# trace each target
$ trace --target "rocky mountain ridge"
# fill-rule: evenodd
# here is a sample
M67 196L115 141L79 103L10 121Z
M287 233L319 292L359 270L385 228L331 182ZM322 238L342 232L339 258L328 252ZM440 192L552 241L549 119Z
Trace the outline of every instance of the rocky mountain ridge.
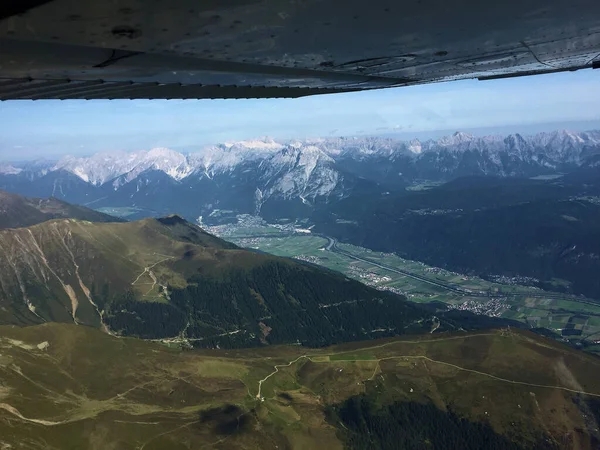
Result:
M304 215L316 205L332 203L353 196L358 192L377 196L425 181L444 182L464 176L537 177L557 176L581 168L594 167L600 164L600 131L576 132L563 130L531 136L518 135L478 137L461 132L435 140L420 141L416 139L408 141L379 137L322 138L279 142L269 138L259 140L234 142L205 147L199 152L187 155L165 148L129 153L101 153L88 157L66 157L56 162L48 161L0 165L0 188L30 196L52 196L95 208L110 207L132 207L147 210L139 217L177 212L191 218L210 214L216 210L273 215L275 210L285 217Z
M439 155L443 153L458 154L471 151L489 155L496 164L503 164L498 156L506 153L526 164L534 162L553 169L562 164L584 164L592 149L600 152L600 131L576 132L559 130L528 136L513 134L504 137L497 135L478 137L460 131L442 138L422 141L415 139L409 141L378 137L360 137L311 139L279 142L269 138L220 144L206 147L197 153L185 154L166 148L154 148L147 151L127 152L101 152L88 157L77 157L67 156L56 162L46 161L39 163L4 163L0 165L0 175L17 175L24 171L44 175L49 172L65 170L94 185L102 185L126 174L129 182L148 169L161 171L178 181L193 175L211 177L220 172L228 171L240 164L253 160L264 160L263 167L267 167L270 159L274 166L296 153L305 167L313 166L318 158L333 162L343 159L367 160L372 157L385 158L394 161L410 155L414 161L431 158L431 154Z

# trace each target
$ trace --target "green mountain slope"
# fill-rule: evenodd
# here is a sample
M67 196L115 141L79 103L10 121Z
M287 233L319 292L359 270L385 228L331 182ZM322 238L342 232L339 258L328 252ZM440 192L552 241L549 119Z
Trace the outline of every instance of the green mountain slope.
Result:
M423 336L419 338L383 340L310 350L297 346L275 346L245 350L175 350L158 343L128 338L117 338L88 327L54 323L28 327L0 326L0 445L6 448L159 450L201 448L254 449L283 449L400 448L409 449L483 448L592 450L598 448L600 409L599 359L527 332L505 330Z
M346 242L385 252L392 251L408 259L414 259L462 273L475 274L484 277L504 276L511 277L529 277L531 283L546 289L564 291L600 299L600 280L597 276L600 270L600 207L596 186L586 189L563 180L549 182L476 178L456 180L434 189L389 197L377 202L365 202L362 206L348 205L340 216L351 220L341 223L336 216L329 217L317 226L318 230Z
M93 326L114 334L189 342L197 346L223 346L232 347L279 343L301 343L314 346L415 332L487 325L486 320L440 312L414 304L395 294L375 290L340 274L284 258L244 250L217 238L176 216L123 223L93 223L70 219L49 221L28 228L0 230L0 246L5 262L0 269L0 323L24 325L53 321Z
M54 198L43 199L39 198L30 198L10 193L0 190L0 228L10 228L25 227L40 223L48 220L60 218L71 218L96 222L121 222L122 220L115 217L92 210L82 206L74 205L65 202Z

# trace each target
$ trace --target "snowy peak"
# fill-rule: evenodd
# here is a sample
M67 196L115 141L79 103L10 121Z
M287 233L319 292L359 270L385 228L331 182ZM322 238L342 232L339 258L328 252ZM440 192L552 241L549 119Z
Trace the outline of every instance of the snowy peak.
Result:
M0 181L6 186L35 189L38 196L58 195L70 201L92 203L95 207L129 205L152 210L186 210L194 217L219 211L234 211L258 214L271 214L285 210L292 217L361 192L358 198L365 199L365 192L376 193L401 191L408 186L429 181L443 182L466 176L534 177L568 173L579 168L600 167L600 131L582 133L560 130L531 136L517 134L479 137L460 132L438 139L405 141L388 137L344 137L299 139L280 142L270 138L242 141L233 141L204 147L192 154L186 154L167 148L154 148L142 151L99 153L89 157L66 157L57 162L46 161L0 165Z
M440 139L437 142L438 145L447 147L450 146L455 146L463 144L470 143L475 139L474 136L468 133L458 132L458 131L451 135L452 136L447 136Z
M60 160L51 170L65 170L72 173L88 183L95 185L101 185L128 173L128 177L121 178L121 183L130 181L143 172L149 170L158 170L166 173L173 178L179 180L189 175L194 170L187 162L187 158L180 153L166 148L155 148L148 151L142 151L130 153L121 152L99 153L89 157L66 157Z
M175 180L180 180L186 177L192 173L194 169L188 162L187 157L182 154L167 148L154 148L147 153L132 172L151 170L157 170L165 173Z
M492 174L498 176L526 176L537 170L545 173L549 170L559 171L592 163L591 157L597 162L600 151L600 131L582 132L559 130L530 136L519 135L477 137L461 131L438 139L404 141L387 137L354 137L318 138L280 142L270 138L229 142L205 147L195 153L186 155L168 148L155 148L144 151L99 153L89 157L66 157L55 163L33 164L29 163L0 165L0 174L39 177L50 171L64 170L95 186L111 182L115 190L134 180L146 171L160 171L177 182L193 176L199 179L229 176L245 171L262 180L272 189L287 193L331 192L341 182L340 165L350 169L353 175L366 176L363 163L372 165L370 174L386 174L390 176L429 179L478 174ZM374 175L376 183L382 181ZM268 188L262 195L268 195Z
M167 148L154 148L150 150L130 153L117 152L109 153L100 153L87 158L65 157L53 166L52 171L64 170L73 174L88 183L98 186L111 182L113 190L118 190L136 180L141 180L144 173L155 171L163 173L174 180L180 181L193 175L199 179L205 178L211 180L218 176L235 177L236 170L242 166L246 168L241 170L256 170L256 180L264 191L263 198L268 198L273 195L294 196L309 198L328 194L337 187L340 177L336 170L332 167L335 163L334 159L323 151L324 142L298 142L284 145L266 137L261 140L231 142L207 147L194 154L186 155Z
M273 138L266 137L261 139L241 141L227 142L223 144L224 147L229 148L247 149L255 151L273 152L274 151L281 150L284 146L283 144L276 142Z
M208 146L195 153L188 156L188 163L193 167L195 172L202 174L211 178L220 173L229 172L240 164L263 159L281 150L285 146L269 138L265 138L261 140L254 140L230 142L221 144Z
M317 162L326 163L333 163L334 159L329 156L321 149L314 145L300 145L296 144L285 147L280 151L272 155L268 160L270 165L279 166L285 165L291 167L303 167L308 168L316 166Z
M510 135L505 138L504 141L508 148L511 149L517 150L521 150L528 146L527 142L521 135L517 133L517 134Z
M407 147L410 152L414 154L418 154L422 153L423 149L423 147L421 143L418 139L413 139L407 143Z
M569 150L584 145L589 142L593 144L595 140L586 133L579 134L568 130L561 130L548 133L541 133L531 138L531 144L536 147L540 148L544 148L555 153L559 153L563 150Z
M275 195L285 198L299 197L305 204L317 197L329 196L339 185L342 178L339 172L334 167L335 161L320 148L315 145L295 142L270 157L262 161L259 167L260 177L266 189L260 193L263 201Z
M72 173L88 183L95 185L100 185L133 169L137 163L138 154L130 154L122 152L108 152L96 154L90 157L79 157L67 156L58 161L51 171L64 170Z
M406 143L395 139L378 137L341 137L339 138L333 138L317 140L312 140L307 142L317 146L323 150L326 154L336 159L340 157L348 157L359 160L374 157L389 156L400 151L405 151ZM300 146L303 144L299 143L296 145Z
M9 175L16 175L22 172L23 169L12 166L14 165L8 164L0 164L0 174Z
M165 148L154 148L150 150L129 153L121 152L99 153L89 157L75 157L67 156L54 165L50 170L65 170L72 173L88 183L99 186L113 180L116 188L129 182L147 170L157 170L165 173L178 182L196 172L212 176L219 172L229 170L244 161L267 156L280 150L285 146L268 138L261 140L231 142L214 146L208 146L196 153L187 156L171 149Z

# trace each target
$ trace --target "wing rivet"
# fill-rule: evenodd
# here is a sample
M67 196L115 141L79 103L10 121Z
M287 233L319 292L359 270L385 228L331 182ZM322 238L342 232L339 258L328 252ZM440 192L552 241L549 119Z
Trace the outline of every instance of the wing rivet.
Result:
M112 34L116 36L129 39L133 39L138 37L142 34L141 30L125 25L117 26L112 29Z

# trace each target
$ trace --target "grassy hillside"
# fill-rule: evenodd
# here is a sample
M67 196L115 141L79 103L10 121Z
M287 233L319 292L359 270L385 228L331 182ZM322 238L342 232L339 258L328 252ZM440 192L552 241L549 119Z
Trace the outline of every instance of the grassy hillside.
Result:
M184 449L188 448L307 449L365 448L366 433L371 433L371 448L396 448L394 430L401 430L406 449L421 448L425 441L432 448L448 448L452 438L467 436L462 448L475 448L468 442L500 443L506 448L595 449L598 444L600 385L596 375L600 372L600 360L525 331L505 330L425 336L419 338L382 340L309 350L296 346L276 346L247 350L176 350L154 342L111 336L91 328L65 324L47 324L30 327L0 326L0 443L7 448L88 449ZM384 430L376 424L389 424Z
M0 190L0 228L10 228L25 227L40 223L48 220L60 218L71 218L96 222L121 222L122 220L115 217L92 210L82 206L73 205L54 198L40 199L42 198L30 198L10 193Z
M165 218L123 223L96 223L71 219L50 221L27 228L0 230L0 245L8 263L2 266L3 302L12 302L17 313L12 320L16 323L32 323L42 321L66 321L92 324L98 321L98 309L103 309L104 304L96 304L95 300L106 301L109 293L128 292L139 301L166 302L168 297L165 293L166 285L185 288L187 278L196 273L198 267L206 267L208 273L217 274L224 267L254 263L260 264L265 257L244 254L233 245L219 239L180 219ZM5 312L6 321L10 322L11 312Z
M70 219L50 221L27 228L0 230L0 249L7 257L0 270L0 323L26 325L52 321L93 326L115 334L174 341L204 347L244 347L268 344L297 343L313 346L328 345L332 343L438 330L495 326L496 322L448 313L408 302L401 296L376 290L337 273L284 258L244 250L217 238L176 216L123 223L93 223Z

